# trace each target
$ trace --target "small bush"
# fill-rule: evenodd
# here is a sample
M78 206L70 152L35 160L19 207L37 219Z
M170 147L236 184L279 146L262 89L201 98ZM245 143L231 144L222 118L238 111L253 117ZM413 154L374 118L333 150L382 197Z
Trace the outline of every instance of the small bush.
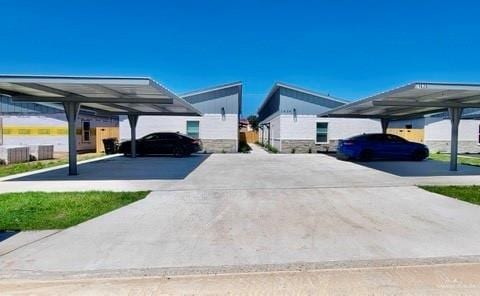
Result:
M264 147L268 148L266 149L272 153L276 153L274 154L278 153L278 149L272 145L268 144Z
M311 154L312 152L312 150L311 146L308 150L308 153Z
M295 148L292 148L291 151L292 154L295 154L296 150Z

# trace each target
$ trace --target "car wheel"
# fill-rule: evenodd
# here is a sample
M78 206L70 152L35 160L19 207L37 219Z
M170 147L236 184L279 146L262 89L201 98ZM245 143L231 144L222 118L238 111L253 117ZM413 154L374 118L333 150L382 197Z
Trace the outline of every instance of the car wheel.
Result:
M374 155L373 156L373 151L367 149L362 151L361 152L359 156L359 160L362 161L370 161L372 160Z
M174 149L174 153L173 153L175 157L181 157L185 155L185 151L184 151L183 147L175 147Z
M415 150L412 154L411 159L415 161L422 161L425 157L425 155L424 151L420 150Z

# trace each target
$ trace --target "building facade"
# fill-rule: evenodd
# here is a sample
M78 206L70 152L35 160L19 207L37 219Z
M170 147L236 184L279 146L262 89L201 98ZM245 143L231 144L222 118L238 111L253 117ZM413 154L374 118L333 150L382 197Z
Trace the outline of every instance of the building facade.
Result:
M239 132L239 121L241 112L242 92L242 83L232 83L203 90L186 93L180 96L204 114L200 116L139 116L136 130L138 139L139 138L154 132L178 132L201 140L205 151L208 152L227 153L238 152ZM125 140L130 139L130 128L128 120L125 116L120 116L120 139Z
M338 140L358 134L381 132L381 125L379 121L370 119L323 118L316 116L330 109L344 105L346 101L317 93L312 91L282 83L276 83L271 90L258 110L258 114L260 125L260 139L263 144L270 144L282 153L311 153L335 151Z
M388 132L399 135L409 140L426 144L429 148L431 152L441 152L450 153L450 137L451 123L447 113L440 113L418 118L394 121L390 122ZM459 153L480 153L480 113L476 110L470 110L466 109L460 122L459 129L458 149Z
M58 104L38 103L14 102L8 97L4 96L0 96L0 144L5 145L54 145L54 152L68 152L68 129L67 122L63 106ZM98 128L118 129L118 117L110 117L98 116L87 110L80 109L77 123L77 148L79 152L95 151L97 144L97 132Z

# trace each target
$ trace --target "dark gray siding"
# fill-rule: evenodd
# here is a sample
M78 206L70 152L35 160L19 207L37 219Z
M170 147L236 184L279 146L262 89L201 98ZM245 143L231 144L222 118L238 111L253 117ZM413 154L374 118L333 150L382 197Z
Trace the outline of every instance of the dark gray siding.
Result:
M225 114L237 114L241 113L240 107L241 105L241 86L236 85L231 87L210 91L206 91L198 94L182 96L185 100L201 111L202 113L209 114L217 114L221 113L221 109L225 107Z
M281 100L280 109L282 113L286 110L291 110L295 107L297 114L302 115L302 114L306 115L317 114L339 106L344 105L344 103L306 93L286 88L280 87L280 92Z
M11 98L4 96L0 96L0 114L48 114L63 113L63 110L54 108L40 104L35 103L19 102L13 102Z
M277 89L268 100L258 113L259 121L261 121L265 119L271 115L279 111L280 109L280 89Z

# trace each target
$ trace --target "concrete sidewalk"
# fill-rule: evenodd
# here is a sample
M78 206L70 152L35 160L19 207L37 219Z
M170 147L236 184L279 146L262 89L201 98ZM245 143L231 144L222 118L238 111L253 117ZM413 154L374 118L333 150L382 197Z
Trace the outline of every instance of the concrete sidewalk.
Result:
M269 153L262 147L254 143L250 143L249 145L252 149L250 153L252 154L256 154L265 155Z
M442 264L435 265L392 267L341 269L329 269L304 271L252 273L182 276L98 278L94 279L79 279L48 281L8 280L0 281L0 291L8 295L100 295L216 295L395 295L480 295L480 264Z

